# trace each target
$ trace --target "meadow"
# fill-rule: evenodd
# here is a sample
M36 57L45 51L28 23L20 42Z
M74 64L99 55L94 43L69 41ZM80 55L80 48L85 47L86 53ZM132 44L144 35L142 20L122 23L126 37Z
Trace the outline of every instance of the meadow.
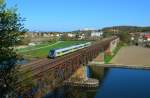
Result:
M17 53L23 56L23 57L28 59L33 58L42 58L47 57L50 50L52 49L56 49L63 48L75 45L80 44L87 42L88 41L59 41L57 42L45 43L30 47L32 46L29 46L29 47L17 50Z

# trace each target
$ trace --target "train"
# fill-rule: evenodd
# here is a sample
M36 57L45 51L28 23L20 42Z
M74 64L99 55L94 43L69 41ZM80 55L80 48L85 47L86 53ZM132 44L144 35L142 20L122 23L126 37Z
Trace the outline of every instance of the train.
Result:
M76 51L80 49L82 49L91 45L91 42L87 42L87 43L76 45L64 48L57 49L53 49L49 51L48 57L53 59L57 57L59 57L72 52Z

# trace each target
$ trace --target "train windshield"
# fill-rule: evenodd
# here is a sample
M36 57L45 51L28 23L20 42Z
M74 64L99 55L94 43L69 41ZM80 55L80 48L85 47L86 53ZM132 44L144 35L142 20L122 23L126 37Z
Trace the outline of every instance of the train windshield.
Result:
M55 50L50 50L50 55L53 56L55 52Z

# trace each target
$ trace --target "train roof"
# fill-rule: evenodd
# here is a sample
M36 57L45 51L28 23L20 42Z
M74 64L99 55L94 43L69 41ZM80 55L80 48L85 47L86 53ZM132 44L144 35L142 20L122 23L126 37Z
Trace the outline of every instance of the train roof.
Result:
M91 44L91 42L87 42L87 43L80 44L71 46L64 48L51 49L51 51L55 51L60 52L58 51L63 51L74 48L87 44Z

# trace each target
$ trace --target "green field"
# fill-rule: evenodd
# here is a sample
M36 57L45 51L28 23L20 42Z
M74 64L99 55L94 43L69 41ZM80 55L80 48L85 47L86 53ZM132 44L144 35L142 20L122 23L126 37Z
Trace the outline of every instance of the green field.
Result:
M49 56L48 55L49 50L54 49L62 48L70 46L79 44L87 42L85 41L60 41L58 42L52 43L48 43L37 45L38 46L29 47L17 50L18 53L22 55L26 58L30 59L31 58L41 58Z

